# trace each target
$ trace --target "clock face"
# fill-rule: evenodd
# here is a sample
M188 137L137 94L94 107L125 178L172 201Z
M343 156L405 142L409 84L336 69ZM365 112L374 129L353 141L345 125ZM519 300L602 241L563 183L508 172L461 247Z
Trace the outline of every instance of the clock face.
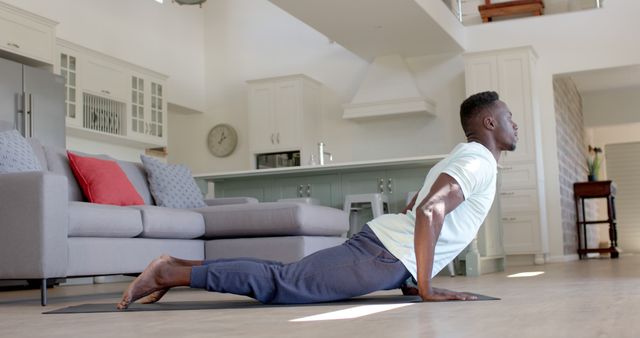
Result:
M209 150L214 156L219 157L225 157L231 154L234 150L237 144L237 134L234 128L227 124L218 124L211 129L208 135L207 140L207 145Z

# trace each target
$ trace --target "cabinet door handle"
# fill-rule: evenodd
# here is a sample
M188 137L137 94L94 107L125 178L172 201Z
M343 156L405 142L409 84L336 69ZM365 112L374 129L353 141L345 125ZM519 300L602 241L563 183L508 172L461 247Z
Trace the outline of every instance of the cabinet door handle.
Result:
M515 217L502 217L502 219L501 217L502 221L515 221L518 219Z
M298 187L297 196L299 197L303 197L303 191L304 187L303 185L299 185Z
M307 186L306 193L307 197L311 197L311 184L307 184Z
M383 193L384 191L384 180L385 179L381 178L376 179L378 180L378 191L379 193Z
M511 166L503 166L502 169L504 171L511 170L514 168Z
M111 95L110 91L106 90L101 90L102 93L107 95Z
M276 140L277 144L280 144L279 137L279 131L276 135Z
M503 196L510 196L515 195L515 192L501 192L500 195Z
M28 100L29 106L28 110L29 122L29 137L33 137L33 115L32 117L33 107L32 95L30 92L28 95Z
M17 122L16 125L16 129L18 129L23 136L27 136L27 105L27 94L25 93L21 93L20 102L21 100L21 108L18 112L22 114L22 126L20 126Z
M15 43L9 42L7 42L7 44L8 46L13 47L19 49L20 47L21 46Z
M391 194L393 193L392 183L392 179L390 178L389 177L387 184L388 193Z
M270 140L271 138L271 144L274 144L274 135L272 132L271 136Z

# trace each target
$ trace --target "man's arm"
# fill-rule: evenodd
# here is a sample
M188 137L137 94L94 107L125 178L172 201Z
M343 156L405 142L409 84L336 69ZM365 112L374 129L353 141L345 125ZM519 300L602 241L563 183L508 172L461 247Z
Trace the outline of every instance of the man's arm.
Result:
M465 197L457 181L452 177L443 173L438 176L431 188L430 192L420 204L416 210L416 219L414 239L415 251L417 263L418 291L421 298L425 301L462 300L475 299L475 297L467 294L454 292L441 289L433 288L431 284L431 276L433 268L434 255L436 243L442 228L445 216L463 202Z
M413 209L414 206L418 195L419 194L419 190L413 197L409 203L401 212L402 214L406 214L409 210Z

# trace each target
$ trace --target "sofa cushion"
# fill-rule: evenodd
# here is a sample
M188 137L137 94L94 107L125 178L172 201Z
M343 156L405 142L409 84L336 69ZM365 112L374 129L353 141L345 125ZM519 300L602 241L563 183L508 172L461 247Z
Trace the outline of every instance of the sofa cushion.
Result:
M144 205L146 206L135 206L129 207L140 210L142 215L143 230L139 237L150 238L181 239L190 239L197 238L203 235L205 229L203 216L199 213L193 211L181 209L176 209L154 206Z
M27 141L16 129L0 132L0 173L6 173L32 171L41 171L42 168L31 146Z
M207 260L224 259L243 257L287 263L295 262L317 251L342 244L347 239L346 237L324 236L280 236L278 237L242 238L217 239L205 241L205 256Z
M139 235L143 230L141 213L138 209L109 205L98 204L83 202L69 202L69 237L101 237L130 238Z
M347 213L342 210L328 207L295 203L286 203L272 202L267 203L232 205L212 206L193 210L203 214L205 222L205 238L252 237L283 236L339 236L347 232L349 226Z
M69 163L76 179L88 201L95 203L126 206L127 205L140 205L145 203L131 183L121 168L115 161L81 156L68 152Z
M147 175L142 164L126 161L122 161L118 160L117 162L121 168L124 172L131 183L135 188L144 201L144 205L153 205L153 199L150 191L148 185Z
M56 174L67 177L68 185L68 195L69 201L83 201L84 199L82 192L70 168L67 155L65 150L61 148L48 146L43 146L48 170Z
M141 159L148 176L150 190L157 205L172 208L196 208L205 207L202 194L195 182L189 168L183 165L174 165L166 164L149 156L141 155Z
M204 248L203 241L199 240L128 238L97 238L76 237L68 239L69 255L66 276L78 276L141 273L153 259L165 254L190 260L204 260Z

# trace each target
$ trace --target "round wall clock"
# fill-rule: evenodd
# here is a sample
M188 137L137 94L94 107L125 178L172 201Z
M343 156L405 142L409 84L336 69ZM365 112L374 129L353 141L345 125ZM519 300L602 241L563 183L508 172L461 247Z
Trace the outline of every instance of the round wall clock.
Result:
M237 134L235 129L231 126L227 124L218 124L211 129L208 135L207 140L207 146L212 155L219 157L225 157L230 155L234 150L237 144Z

